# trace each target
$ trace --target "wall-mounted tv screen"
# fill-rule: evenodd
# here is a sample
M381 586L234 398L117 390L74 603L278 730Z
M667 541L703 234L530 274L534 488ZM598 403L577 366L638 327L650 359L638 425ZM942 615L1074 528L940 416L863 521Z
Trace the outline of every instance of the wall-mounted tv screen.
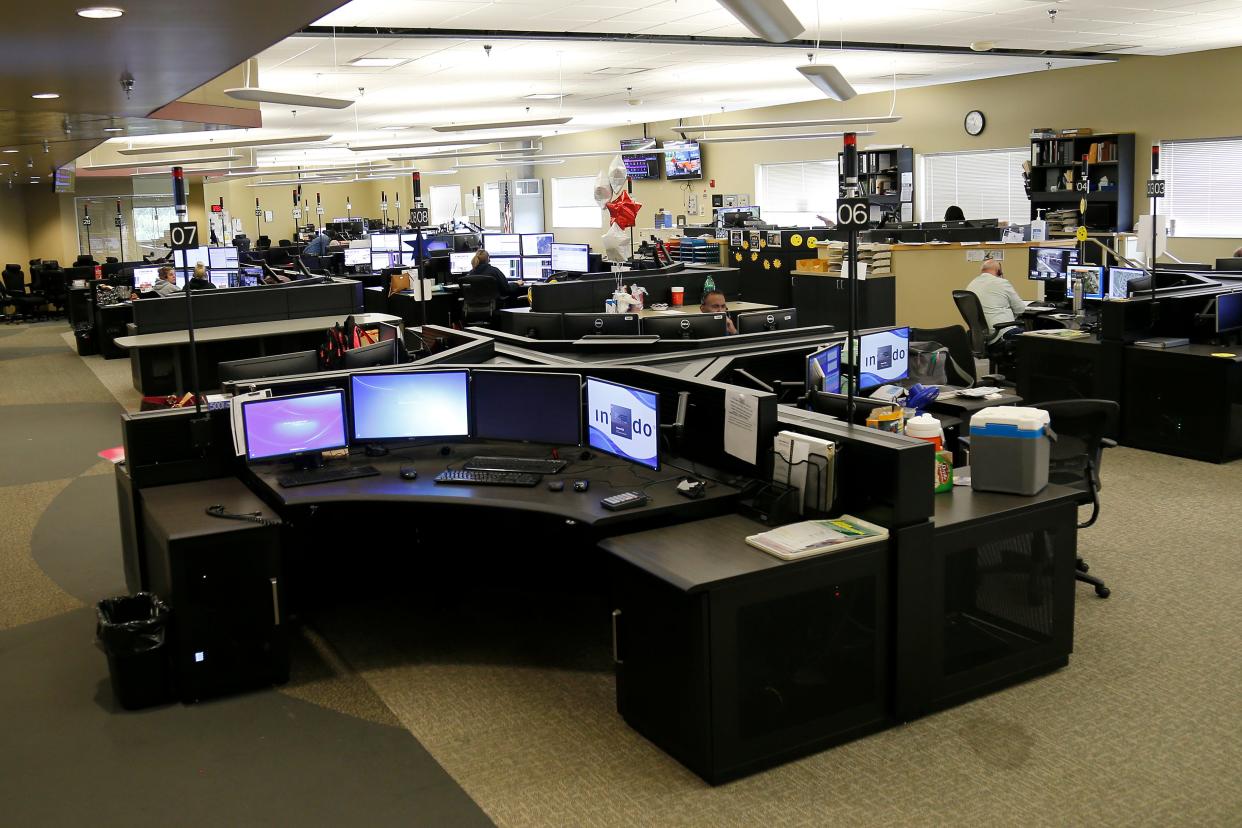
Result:
M670 180L676 180L699 179L703 177L702 160L700 147L697 141L666 141L664 145L665 155L665 169L666 177Z
M658 180L660 176L659 155L653 152L649 154L645 153L625 154L621 156L628 176L634 181L654 179ZM621 140L620 147L623 153L635 150L658 149L658 143L655 139L643 138Z

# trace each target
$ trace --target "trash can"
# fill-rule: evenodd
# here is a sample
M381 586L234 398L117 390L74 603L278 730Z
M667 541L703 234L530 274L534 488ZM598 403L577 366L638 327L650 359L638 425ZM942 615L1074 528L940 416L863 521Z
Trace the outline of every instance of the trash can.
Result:
M133 710L165 703L172 698L166 641L170 619L170 609L153 593L143 593L104 599L97 604L97 641L107 656L112 688L117 701L123 708Z
M94 334L94 329L90 326L83 326L77 328L74 333L76 342L77 352L79 356L89 356L98 354L98 349Z

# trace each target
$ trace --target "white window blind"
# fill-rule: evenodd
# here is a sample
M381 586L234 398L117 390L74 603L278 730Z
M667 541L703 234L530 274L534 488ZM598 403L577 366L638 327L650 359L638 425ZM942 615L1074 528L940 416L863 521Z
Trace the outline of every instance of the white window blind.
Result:
M438 225L461 216L461 189L459 185L432 185L430 189L430 219L432 224Z
M552 178L552 218L553 228L600 228L602 224L602 212L596 203L593 196L595 176Z
M502 229L503 220L501 198L501 186L499 182L488 182L484 184L483 197L483 226L488 229L497 230Z
M927 222L942 221L946 208L952 205L960 206L968 220L993 218L1018 224L1030 222L1030 204L1022 183L1022 163L1030 158L1029 148L955 153L920 155L920 186L921 220Z
M1175 221L1176 236L1227 238L1242 237L1242 138L1161 141L1161 178L1166 181L1166 198L1159 205L1160 212L1167 212Z
M755 166L755 203L760 207L762 220L780 226L818 226L822 224L817 215L833 218L838 192L838 166L836 161L819 161L761 164Z

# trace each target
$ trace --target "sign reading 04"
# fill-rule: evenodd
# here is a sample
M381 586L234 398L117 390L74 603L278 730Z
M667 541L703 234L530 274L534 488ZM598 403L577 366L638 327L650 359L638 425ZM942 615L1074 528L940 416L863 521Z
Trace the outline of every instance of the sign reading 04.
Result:
M966 114L963 124L965 131L972 136L978 136L984 131L986 123L984 115L980 110L972 110Z

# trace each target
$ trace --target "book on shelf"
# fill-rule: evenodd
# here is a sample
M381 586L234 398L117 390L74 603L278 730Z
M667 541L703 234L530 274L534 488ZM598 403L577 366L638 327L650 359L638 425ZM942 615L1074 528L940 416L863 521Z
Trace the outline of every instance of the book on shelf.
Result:
M746 538L747 543L783 560L794 560L842 550L865 543L887 538L889 533L885 528L845 514L838 519L805 521L784 526Z
M1059 131L1059 134L1064 137L1088 136L1093 134L1093 128L1064 128Z

